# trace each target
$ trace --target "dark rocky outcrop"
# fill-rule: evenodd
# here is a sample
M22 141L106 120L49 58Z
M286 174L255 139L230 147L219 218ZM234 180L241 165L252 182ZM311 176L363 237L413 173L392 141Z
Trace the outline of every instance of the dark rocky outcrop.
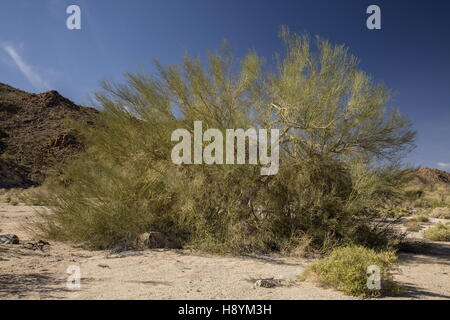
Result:
M4 84L0 83L0 188L24 188L41 184L45 179L48 169L57 163L62 162L81 151L83 147L75 132L68 124L68 120L80 121L92 125L95 117L98 112L94 109L80 106L65 98L56 91L51 91L38 94L28 93Z

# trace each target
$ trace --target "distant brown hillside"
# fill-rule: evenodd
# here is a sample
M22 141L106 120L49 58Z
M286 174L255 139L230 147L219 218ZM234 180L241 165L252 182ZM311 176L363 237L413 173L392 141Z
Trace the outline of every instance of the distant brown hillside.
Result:
M423 167L418 169L414 172L412 183L416 184L425 185L430 185L441 184L445 185L450 184L450 173L448 172L436 169Z
M88 123L93 123L94 116L97 112L95 109L79 106L68 100L55 91L51 91L39 94L31 94L0 83L0 188L27 187L42 183L46 175L46 170L52 165L65 160L81 150L82 146L66 123L68 119Z

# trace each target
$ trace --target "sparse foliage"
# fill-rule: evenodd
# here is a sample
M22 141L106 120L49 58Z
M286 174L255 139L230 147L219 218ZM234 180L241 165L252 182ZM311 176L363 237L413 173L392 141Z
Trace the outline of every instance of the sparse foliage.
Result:
M440 222L435 225L434 226L429 228L423 232L423 234L424 238L435 241L443 241L450 242L450 223L445 224Z
M336 46L318 37L314 43L307 36L293 34L282 28L281 36L287 52L277 56L275 69L271 70L256 53L250 53L236 64L229 46L224 45L219 53L210 53L206 65L199 59L185 56L181 64L165 67L156 62L158 75L127 74L127 84L103 83L104 91L96 95L103 112L99 115L98 126L77 128L82 133L88 147L84 155L64 169L63 176L53 181L49 199L54 208L54 215L44 215L38 229L53 236L78 242L97 248L106 248L123 243L132 243L139 233L152 230L163 232L173 241L181 245L218 251L263 251L281 250L307 236L311 246L326 251L339 243L354 243L364 238L365 244L388 234L370 222L378 207L396 197L401 180L396 163L403 153L411 148L414 136L410 121L398 112L385 110L390 94L385 87L374 83L368 75L358 69L357 59L343 46ZM280 128L280 170L276 176L261 176L259 168L253 165L174 165L170 159L171 148L170 135L176 128L184 128L192 132L194 120L202 120L204 129L253 128Z
M410 220L405 223L406 229L407 231L414 232L420 231L422 228L422 223L418 221L414 220Z

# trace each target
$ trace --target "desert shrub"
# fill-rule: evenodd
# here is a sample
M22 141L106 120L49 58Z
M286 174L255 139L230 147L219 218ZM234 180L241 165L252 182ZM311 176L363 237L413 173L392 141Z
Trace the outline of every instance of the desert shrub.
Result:
M433 209L430 215L434 218L445 219L450 219L450 207L438 207Z
M393 273L398 269L398 262L394 251L377 252L371 249L359 246L350 246L334 249L329 256L325 257L306 268L301 276L301 280L309 280L316 281L323 285L331 287L341 291L348 295L368 297L375 297L382 294L386 295L399 294L400 288L393 280ZM381 283L381 289L369 289L368 284L368 270L369 266L376 266L380 269Z
M391 219L400 220L400 219L410 215L411 213L407 208L400 206L391 206L393 207L386 208L382 208L379 212L380 217L385 217Z
M39 186L41 187L34 187L26 189L11 189L8 194L11 197L9 198L15 200L15 202L20 203L24 203L25 205L36 206L43 206L47 204L42 201L46 198L40 194L46 191L44 186Z
M321 254L312 246L313 238L307 235L301 235L297 237L293 237L287 241L285 245L281 247L281 252L283 255L295 257L317 257Z
M422 226L422 225L420 221L410 220L405 223L406 229L407 231L416 232L421 230Z
M437 200L431 200L429 203L429 207L434 209L435 208L442 207L446 207L448 204L449 203Z
M450 188L447 186L439 186L441 187L437 189L435 193L436 193L435 196L441 203L445 203L449 204L450 192Z
M436 199L430 198L421 198L423 199L419 199L415 204L417 206L423 208L429 208L433 209L435 208L444 207L448 206L448 203Z
M298 236L310 237L309 247L325 252L335 246L363 241L367 243L387 243L391 234L383 224L371 224L379 206L389 203L398 197L402 175L395 164L401 155L411 147L414 136L410 121L396 111L388 112L385 107L389 97L389 91L358 69L357 59L343 46L336 46L318 38L314 47L308 37L292 34L283 28L282 35L287 52L277 58L275 70L269 70L255 53L249 53L237 66L227 45L218 52L209 54L206 66L201 60L186 56L180 65L164 67L155 62L159 73L154 75L127 74L127 84L103 83L104 91L97 94L97 100L102 111L98 116L96 127L77 127L87 147L85 153L62 169L63 174L49 182L49 192L44 200L52 206L54 215L42 215L37 231L57 238L74 241L96 248L106 248L125 243L133 243L139 233L147 231L163 231L174 243L213 251L258 252L279 251L298 244ZM175 143L169 140L173 131L181 128L194 132L194 121L202 121L203 129L215 128L224 133L226 129L275 128L280 130L280 167L277 175L261 176L261 165L176 165L171 160L171 152Z
M423 232L423 234L424 238L434 241L450 241L450 224L437 223L435 226L429 228Z
M418 215L414 217L409 220L409 221L414 222L429 222L429 218L427 216L423 215Z
M48 204L44 201L43 201L41 197L37 196L30 196L32 197L28 197L22 202L24 203L28 206L44 206Z
M0 196L0 201L13 205L18 205L20 201L20 197L19 197L21 190L22 189L6 189L8 190L4 190L3 195Z
M19 204L19 200L16 194L16 191L14 190L9 190L6 194L1 197L0 196L0 200L1 202L16 206L17 205Z
M416 190L407 190L404 195L407 200L411 201L415 201L420 199L423 198L423 197L425 193L423 190L419 189L414 189Z

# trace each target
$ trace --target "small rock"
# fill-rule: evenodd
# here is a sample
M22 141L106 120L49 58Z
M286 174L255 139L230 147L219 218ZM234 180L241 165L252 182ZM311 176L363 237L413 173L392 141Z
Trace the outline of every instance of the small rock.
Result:
M255 282L255 289L256 287L269 288L273 288L280 285L280 280L277 280L273 278L268 278L270 279L260 279Z
M19 244L20 241L17 235L11 234L6 234L4 235L0 235L0 244Z
M46 241L42 240L38 240L40 241L33 242L29 242L24 245L25 248L33 250L38 250L38 249L42 251L44 250L45 246L50 246L50 243Z
M110 266L106 264L98 264L99 267L104 268L110 268Z

